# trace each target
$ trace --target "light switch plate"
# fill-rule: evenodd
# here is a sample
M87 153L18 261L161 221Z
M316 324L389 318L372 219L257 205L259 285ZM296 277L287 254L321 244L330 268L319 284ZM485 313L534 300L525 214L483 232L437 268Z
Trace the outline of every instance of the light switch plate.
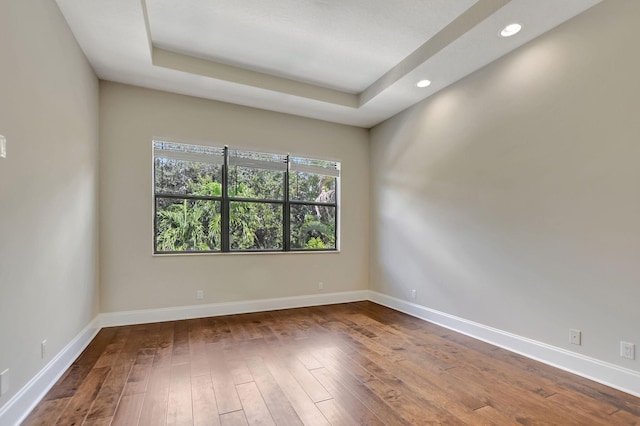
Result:
M574 344L575 345L581 345L581 332L580 330L570 329L570 343Z

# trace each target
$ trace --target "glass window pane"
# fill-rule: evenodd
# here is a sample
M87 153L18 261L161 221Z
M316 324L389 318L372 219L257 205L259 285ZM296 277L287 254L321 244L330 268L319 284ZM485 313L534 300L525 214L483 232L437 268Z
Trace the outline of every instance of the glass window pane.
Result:
M277 250L283 248L283 205L275 203L230 202L230 246L231 250Z
M230 197L247 198L253 198L273 200L282 200L284 191L284 171L260 169L240 166L231 166L229 173L229 185L228 192Z
M155 193L160 194L187 194L209 196L221 196L222 166L218 164L202 163L193 161L162 158L154 158Z
M156 198L156 205L156 248L156 252L191 251L219 251L221 247L220 231L221 227L220 201L210 200L196 200L165 198Z
M340 169L341 167L339 162L328 160L323 160L298 157L290 157L291 171L297 171L330 176L340 176Z
M328 206L291 205L291 249L336 249L335 226L336 208Z
M302 172L290 172L289 194L290 199L296 201L303 201L336 203L335 191L336 185L336 178L334 177Z

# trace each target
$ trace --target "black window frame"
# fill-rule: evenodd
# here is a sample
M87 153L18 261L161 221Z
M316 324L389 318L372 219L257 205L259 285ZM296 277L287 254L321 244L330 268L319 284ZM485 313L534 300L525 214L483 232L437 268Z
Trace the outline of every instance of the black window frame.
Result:
M230 153L231 149L227 145L222 148L157 140L153 140L152 144L154 148L152 157L153 181L153 255L201 254L240 253L327 252L339 252L339 212L340 162L315 158L294 157L290 155L268 153L243 149L233 149L234 151L250 153L280 155L284 159L285 165L283 169L283 199L255 198L249 198L229 196ZM167 158L161 156L157 157L155 151L156 143L167 143L189 147L223 149L223 157L221 175L221 196L208 196L176 193L156 192L156 158ZM178 250L174 251L158 250L158 215L157 208L159 199L199 200L220 202L220 250ZM231 249L230 211L232 202L249 203L261 203L282 205L282 249ZM334 247L324 248L291 248L291 206L329 207L334 209ZM334 165L335 169L326 169L327 174L322 173L321 167L317 167L317 175L335 177L335 193L333 197L333 202L326 202L291 200L290 187L290 180L292 159L324 162Z

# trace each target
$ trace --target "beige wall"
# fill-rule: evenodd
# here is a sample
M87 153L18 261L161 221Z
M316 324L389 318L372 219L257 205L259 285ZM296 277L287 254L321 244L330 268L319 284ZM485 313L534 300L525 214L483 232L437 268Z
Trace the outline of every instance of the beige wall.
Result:
M366 289L368 285L368 251L369 167L368 132L362 129L233 105L102 81L100 95L101 140L100 149L100 250L102 311L107 312L194 305L196 290L203 289L205 297L201 304L316 294L319 280L323 282L327 293ZM341 223L341 253L152 256L152 157L151 142L154 137L164 137L172 140L307 155L340 160L342 164Z
M408 300L411 289L418 289L418 304L639 371L638 362L619 358L619 340L640 343L640 118L640 57L638 53L640 1L607 1L372 130L372 230L371 289ZM583 330L583 345L579 347L568 343L569 327Z
M9 368L10 390L0 400L0 408L86 326L98 314L97 263L97 153L98 131L98 81L75 41L54 1L19 0L2 0L0 6L0 131L8 140L8 157L0 160L0 372ZM48 339L47 356L41 360L40 342Z

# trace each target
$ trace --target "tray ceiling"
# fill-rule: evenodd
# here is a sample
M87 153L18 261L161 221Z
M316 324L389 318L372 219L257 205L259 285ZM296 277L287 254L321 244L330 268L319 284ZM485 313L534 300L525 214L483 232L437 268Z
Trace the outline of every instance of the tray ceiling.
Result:
M601 0L235 0L56 0L75 36L98 76L102 79L363 127L371 127L429 96L596 4ZM524 29L514 37L504 38L499 34L504 25L520 22ZM428 88L417 88L416 82L427 78L433 82Z

